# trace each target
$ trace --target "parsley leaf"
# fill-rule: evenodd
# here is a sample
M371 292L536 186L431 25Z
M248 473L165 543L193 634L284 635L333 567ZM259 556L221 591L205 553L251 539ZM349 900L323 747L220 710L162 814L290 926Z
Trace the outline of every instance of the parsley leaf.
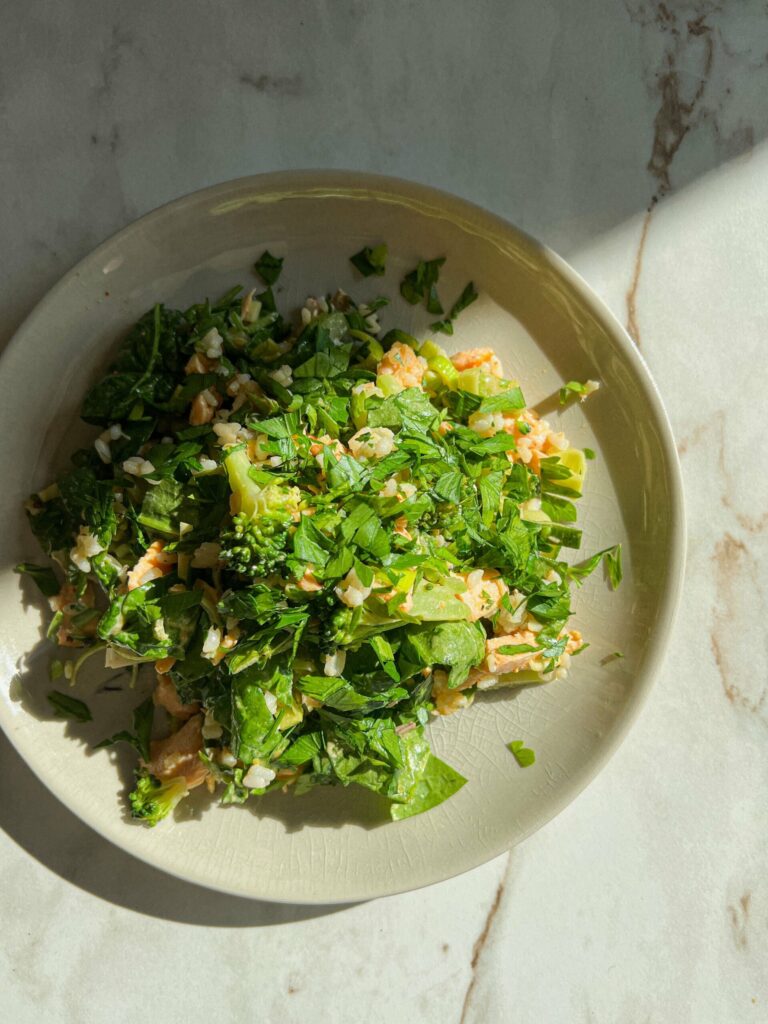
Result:
M56 713L57 717L62 717L71 718L82 723L92 721L92 715L87 705L82 701L62 692L53 690L47 694L47 699L54 709Z
M426 300L428 310L434 314L442 313L442 307L437 296L436 287L439 276L440 269L445 262L445 257L427 261L420 261L414 270L405 275L400 286L400 292L403 298L411 305L415 305L422 300Z
M383 276L386 269L386 262L388 251L386 243L374 247L366 246L357 253L350 257L350 261L365 278L373 275Z
M435 322L430 325L433 330L449 335L453 335L453 323L460 313L478 298L478 293L475 288L474 284L471 280L465 287L459 297L454 303L450 310L448 317L444 320Z
M284 259L280 257L275 257L266 249L254 265L254 269L269 288L276 283L280 276L282 270Z
M46 597L51 597L59 593L60 589L60 585L53 571L50 567L42 567L35 564L26 562L17 564L14 568L15 573L28 575L36 584L41 593Z
M579 585L597 568L601 561L605 562L606 570L613 589L617 589L623 577L622 560L622 548L620 543L609 548L601 550L583 562L568 568L568 576Z
M523 740L515 740L507 744L508 748L512 753L520 767L526 767L535 763L535 754L533 750L524 746Z

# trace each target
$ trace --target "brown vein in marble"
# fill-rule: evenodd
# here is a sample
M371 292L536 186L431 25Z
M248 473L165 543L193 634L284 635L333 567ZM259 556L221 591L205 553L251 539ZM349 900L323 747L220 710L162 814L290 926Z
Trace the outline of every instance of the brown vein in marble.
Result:
M671 43L666 49L661 70L655 74L654 89L658 93L659 105L654 119L651 152L647 168L656 181L657 187L644 218L631 281L626 294L627 317L626 329L637 345L641 344L637 308L637 296L641 275L645 247L654 207L659 198L671 190L671 166L686 136L696 122L699 107L712 69L714 58L714 46L711 27L705 21L712 8L707 5L705 12L681 26L677 14L663 3L658 3L649 10L647 5L627 5L628 14L633 21L646 26L650 24L671 38ZM682 57L688 59L690 50L702 47L701 63L696 87L689 97L685 97L678 67Z
M495 896L485 920L483 927L474 944L471 962L471 979L465 995L459 1024L464 1024L469 1010L477 979L477 970L480 959L488 938L503 896L507 878L508 865L498 886Z
M765 703L768 689L764 683L758 697L751 697L732 681L732 674L725 642L726 638L737 644L741 644L743 626L737 620L737 616L733 609L736 593L736 586L742 579L751 580L754 586L759 577L759 570L745 543L726 532L723 537L717 542L713 556L719 606L710 631L710 644L726 699L734 706L743 708L752 713L758 713Z
M768 525L768 513L764 513L758 518L745 515L735 504L732 496L734 484L726 456L726 432L725 413L721 411L717 416L719 440L718 445L718 466L721 478L724 484L721 493L722 504L732 513L741 527L751 534L760 534Z
M745 951L748 945L747 927L749 920L751 897L751 891L746 891L740 898L737 906L729 905L727 909L735 945L738 950Z
M761 534L768 526L768 511L757 517L748 516L738 507L732 496L735 487L735 483L726 454L726 423L724 410L719 410L712 414L712 419L708 424L700 425L678 443L677 450L682 459L693 446L703 443L716 449L719 478L722 482L721 495L721 503L732 514L739 525L750 534Z
M647 168L657 181L657 195L662 196L671 189L670 169L685 138L696 122L698 111L714 63L714 45L712 29L706 20L710 12L709 8L683 25L678 22L678 15L660 3L656 9L655 26L672 40L664 55L663 66L656 75L654 86L659 98L659 104L654 120L654 129L651 153ZM679 67L685 57L684 78L691 76L691 54L700 49L698 79L692 94L686 97Z
M740 662L735 669L731 662L731 650L741 650L745 627L738 608L739 601L748 600L760 623L766 619L765 594L761 586L763 575L756 559L745 542L730 532L725 532L717 542L712 556L714 581L716 585L717 603L709 635L710 646L725 697L731 705L755 714L760 713L768 699L768 684L763 680L759 692L747 693L733 679L759 680L759 670L744 669ZM726 443L727 439L725 414L722 409L712 414L708 422L700 425L678 443L678 451L681 457L687 456L693 447L703 445L708 455L713 453L721 489L720 495L721 503L738 525L748 533L759 535L768 525L768 513L754 519L742 513L732 495L736 487L727 456ZM748 587L753 592L745 599Z
M656 200L655 197L647 211L643 221L639 243L635 258L632 280L626 294L627 317L626 326L627 331L639 349L641 343L639 326L637 316L637 296L642 270L645 246Z

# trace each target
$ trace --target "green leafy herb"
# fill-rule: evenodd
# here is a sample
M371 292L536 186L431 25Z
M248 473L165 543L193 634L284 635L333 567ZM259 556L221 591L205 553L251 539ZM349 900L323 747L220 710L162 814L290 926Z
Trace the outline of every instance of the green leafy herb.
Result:
M14 572L28 575L36 584L41 593L46 597L51 597L57 594L60 589L60 585L52 569L48 567L42 567L32 563L24 562L15 566Z
M593 572L603 560L605 564L607 573L613 589L617 589L623 577L622 560L622 546L618 544L600 551L578 565L569 567L568 572L569 577L579 584Z
M507 744L508 748L512 753L520 767L527 767L535 763L535 754L533 750L524 746L523 740L515 740Z
M92 720L92 715L89 708L84 702L65 693L54 690L47 693L47 699L55 711L58 717L70 718L82 723L84 723Z
M525 408L526 403L521 390L517 385L511 385L498 394L485 397L482 400L479 407L479 411L483 413L508 412L513 412Z
M467 679L470 669L482 661L485 651L485 634L478 622L456 621L413 627L407 633L402 642L399 667L402 678L414 673L408 669L414 666L421 668L431 666L444 666L449 669L448 686L454 688L460 685Z
M418 779L407 802L391 804L390 811L393 820L403 820L431 809L452 796L465 785L467 780L454 769L434 755L430 755L425 770Z
M459 297L454 303L450 310L448 317L444 320L435 322L430 325L433 330L449 335L453 335L453 323L460 313L478 298L478 293L475 288L474 283L470 281L465 287Z
M284 259L280 257L273 256L269 251L265 250L256 262L254 266L255 270L269 288L276 283L280 276L282 271Z
M350 261L364 277L368 277L372 275L383 276L386 268L387 250L386 244L382 244L372 247L366 246L357 253L350 257Z
M440 269L445 262L445 257L427 261L419 261L415 269L406 274L400 286L400 293L407 302L414 305L424 300L429 312L436 314L442 313L442 307L437 296L436 286L439 276Z

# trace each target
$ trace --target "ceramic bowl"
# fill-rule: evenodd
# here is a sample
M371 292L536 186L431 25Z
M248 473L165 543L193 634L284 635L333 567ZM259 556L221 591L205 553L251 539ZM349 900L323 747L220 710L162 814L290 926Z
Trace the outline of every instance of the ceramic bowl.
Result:
M0 723L21 756L66 806L113 843L153 865L193 882L248 897L302 903L360 900L424 886L472 868L524 839L567 805L607 763L646 699L666 646L680 589L684 539L680 474L669 424L650 374L629 337L581 279L556 255L497 216L430 188L377 176L333 171L273 174L242 179L197 192L151 213L108 240L67 274L27 319L3 357L0 372L0 466L3 533L0 539L0 648L4 680L0 701ZM78 422L78 405L89 383L105 367L123 331L156 302L184 305L252 281L252 262L265 248L286 258L279 303L291 310L307 297L343 287L362 302L380 292L396 297L382 318L422 337L431 318L399 299L398 282L419 258L447 256L440 287L450 297L472 278L481 296L461 317L449 347L491 346L500 354L508 376L520 379L529 404L541 406L576 445L594 448L581 509L585 553L619 542L624 545L625 581L615 594L598 572L575 595L575 622L592 646L576 660L570 678L547 685L480 696L470 709L429 726L434 749L470 780L456 796L426 814L391 824L363 789L323 789L302 797L276 794L242 807L221 807L199 795L183 803L184 815L150 830L128 820L123 809L131 756L90 746L126 724L126 709L138 703L150 680L127 694L95 693L99 673L86 673L83 685L96 720L85 727L68 724L44 711L52 646L42 639L46 612L11 568L24 558L40 558L21 508L26 495L48 483L73 449L96 433ZM347 259L364 245L382 241L390 246L386 277L361 279ZM562 411L553 397L564 380L600 379L599 393ZM521 770L504 744L518 738L536 750L536 764Z

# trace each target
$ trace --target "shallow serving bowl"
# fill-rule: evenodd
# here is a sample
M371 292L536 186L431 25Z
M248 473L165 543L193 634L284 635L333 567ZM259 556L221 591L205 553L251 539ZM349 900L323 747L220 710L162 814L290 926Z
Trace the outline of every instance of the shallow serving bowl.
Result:
M0 472L3 533L0 539L0 722L23 759L73 812L123 849L182 878L239 895L300 903L358 900L424 886L476 866L523 839L553 817L587 785L617 747L646 698L666 645L679 592L684 546L681 486L673 439L656 387L628 336L580 278L558 257L505 222L457 198L403 181L356 173L293 172L247 178L210 188L171 203L128 227L88 256L49 293L18 332L0 365ZM346 288L361 302L381 292L394 298L382 321L424 336L430 317L399 300L398 281L419 259L447 255L440 288L450 298L472 278L481 296L460 318L450 348L490 345L501 355L507 375L520 379L527 399L560 423L574 445L594 448L581 507L585 554L619 541L624 545L625 581L615 595L597 572L575 596L575 623L592 646L574 662L570 678L543 686L479 696L471 709L431 725L433 747L470 780L455 797L424 815L391 824L363 789L320 790L299 798L277 794L243 807L220 807L199 795L183 817L150 830L126 820L122 800L131 758L90 746L127 723L128 713L150 685L149 678L127 693L97 692L99 672L86 672L83 684L96 721L84 727L67 724L44 711L52 646L41 640L45 612L11 568L22 559L40 559L21 509L27 494L47 484L75 447L96 435L77 421L78 406L88 384L104 368L122 331L157 301L182 305L224 292L233 283L251 284L251 264L264 248L286 257L278 302L285 311L301 304L306 296ZM387 277L361 280L347 259L364 244L389 243ZM589 401L560 411L552 397L564 379L599 379L603 386ZM518 738L536 750L536 765L520 770L504 744Z

